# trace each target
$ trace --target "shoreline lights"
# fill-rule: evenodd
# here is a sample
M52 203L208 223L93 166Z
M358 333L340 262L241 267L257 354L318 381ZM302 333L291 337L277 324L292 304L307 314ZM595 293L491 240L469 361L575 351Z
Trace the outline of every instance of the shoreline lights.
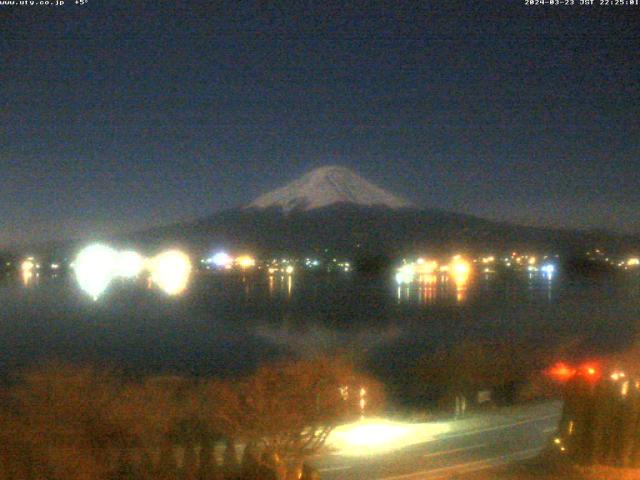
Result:
M187 254L178 250L169 250L161 253L153 258L147 259L135 251L118 251L104 244L92 244L81 250L73 263L73 268L77 282L82 290L96 300L107 290L113 280L120 278L130 280L135 280L144 272L148 272L151 283L156 285L168 295L176 295L181 293L186 289L192 269L191 262Z

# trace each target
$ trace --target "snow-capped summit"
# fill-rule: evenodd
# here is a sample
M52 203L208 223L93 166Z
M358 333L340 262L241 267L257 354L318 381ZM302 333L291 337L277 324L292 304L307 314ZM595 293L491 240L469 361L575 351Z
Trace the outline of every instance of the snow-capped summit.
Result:
M391 208L411 207L411 203L384 190L362 178L347 168L338 166L326 166L313 170L300 178L280 188L260 196L250 204L249 208L257 208L280 207L287 212L295 209L310 210L338 203L347 203L368 206L385 206Z

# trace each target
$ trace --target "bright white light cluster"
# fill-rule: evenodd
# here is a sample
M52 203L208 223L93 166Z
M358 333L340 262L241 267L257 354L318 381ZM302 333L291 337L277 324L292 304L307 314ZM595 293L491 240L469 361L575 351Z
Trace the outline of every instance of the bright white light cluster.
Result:
M233 258L225 252L218 252L209 259L209 263L213 263L216 267L221 268L230 268L233 262Z
M118 253L110 247L99 244L95 244L84 248L78 255L74 262L74 269L77 280L81 288L95 300L104 292L114 277L116 277L116 266L118 258Z
M415 423L399 422L381 418L375 418L358 421L354 423L337 427L328 438L326 444L330 451L338 455L355 457L387 454L413 445L432 441L438 436L449 432L451 428L448 423Z
M95 300L107 289L113 280L118 278L129 279L137 279L145 270L149 270L151 281L168 294L173 295L180 293L186 288L191 272L191 263L188 256L182 252L175 250L164 252L154 258L145 260L140 254L134 251L117 251L108 246L100 244L94 244L84 248L78 255L73 263L76 278L80 287Z
M552 264L546 264L542 266L540 270L550 279L553 275L555 271L555 266Z
M465 258L460 255L454 255L449 264L440 265L438 261L421 258L419 258L414 262L404 264L397 269L395 278L398 285L409 284L417 280L422 283L432 283L436 279L435 275L437 272L446 273L452 278L458 287L466 285L469 279L471 272L471 264Z
M137 278L143 270L145 265L145 260L140 254L134 251L123 251L118 254L116 269L117 275L126 278Z
M151 281L166 293L170 295L176 295L182 292L186 289L192 268L189 257L183 252L176 250L171 250L160 254L152 259L148 262L151 275Z
M223 251L220 251L201 261L206 264L211 268L212 267L219 270L229 270L235 267L239 268L243 270L250 269L256 266L256 261L254 257L250 255L241 255L235 258Z
M415 268L414 264L409 264L401 266L397 271L396 276L396 282L399 284L408 284L413 282L415 274Z

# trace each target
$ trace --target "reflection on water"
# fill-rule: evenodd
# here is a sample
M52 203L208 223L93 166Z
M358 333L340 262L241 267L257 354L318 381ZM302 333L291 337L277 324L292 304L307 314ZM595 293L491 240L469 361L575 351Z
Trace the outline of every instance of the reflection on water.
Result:
M135 369L180 371L194 373L231 373L252 367L260 361L284 355L339 351L363 360L383 381L403 375L409 383L412 364L428 351L469 339L510 338L545 345L560 338L578 336L601 350L633 340L640 316L640 278L631 276L597 280L564 278L561 272L550 277L537 272L479 273L456 276L438 270L420 275L410 283L396 284L394 276L362 276L351 273L324 275L307 272L268 275L265 271L250 273L194 274L184 294L170 297L155 288L146 290L144 282L115 282L96 303L80 291L72 275L60 273L55 280L47 275L33 276L25 289L23 271L0 282L0 371L44 358L102 362Z
M419 277L419 283L420 287L419 294L419 300L421 304L429 304L434 302L436 297L436 286L437 278L433 273L429 275L424 275Z
M431 305L444 305L457 304L462 305L472 300L480 300L485 297L491 297L498 291L502 291L508 296L513 296L507 301L519 301L523 299L543 298L549 301L553 300L555 294L560 286L560 278L556 275L549 275L543 272L521 272L502 275L492 271L474 274L463 266L458 268L452 265L436 274L423 274L413 276L411 280L398 282L396 277L395 297L398 304Z
M293 291L294 275L286 273L268 273L268 289L270 298L283 297L291 299Z
M459 303L466 301L467 286L467 282L451 280L447 275L442 275L438 276L432 275L424 278L420 276L417 281L410 283L404 283L397 286L396 297L399 304L434 305L440 303L448 303L453 300Z
M434 269L427 273L415 274L410 281L394 282L393 291L386 290L395 298L397 305L462 305L470 301L493 295L501 289L506 296L515 295L518 286L523 286L528 293L525 298L544 298L548 301L552 301L561 281L557 275L550 275L540 272L521 272L517 275L512 274L506 278L496 272L472 274L466 265L452 263L444 268ZM253 274L242 273L242 275L226 274L200 274L200 283L205 279L213 280L224 288L234 289L234 284L240 279L245 302L252 302L265 296L272 301L286 300L291 301L307 295L309 283L332 281L317 275L300 273L292 274L282 272L263 274L258 272ZM25 262L19 276L22 285L31 287L40 277L40 273L34 271L35 265ZM163 275L178 285L181 292L187 289L186 277L178 275ZM146 289L153 288L158 279L152 276L145 278ZM354 287L353 278L346 273L341 280L350 279L348 285L342 285L341 288ZM47 275L47 282L61 280L57 274ZM294 287L300 281L304 287L297 295ZM128 288L137 289L139 284L131 283ZM197 280L196 285L188 287L198 290ZM313 299L322 303L322 297ZM75 288L72 284L67 288ZM508 301L516 301L515 297Z
M22 281L23 285L27 286L31 285L36 277L36 273L35 272L37 267L32 257L30 257L23 261L20 268Z
M34 275L32 271L28 270L23 270L22 273L22 281L24 285L25 286L29 286L32 282L34 278Z
M403 263L396 271L395 280L398 285L397 298L399 302L406 300L411 301L415 296L411 291L416 289L419 304L432 304L442 295L438 294L438 283L447 284L450 279L455 288L455 299L459 304L466 300L467 289L471 276L472 270L470 262L460 255L454 255L448 264L441 265L435 260L419 258L414 262Z

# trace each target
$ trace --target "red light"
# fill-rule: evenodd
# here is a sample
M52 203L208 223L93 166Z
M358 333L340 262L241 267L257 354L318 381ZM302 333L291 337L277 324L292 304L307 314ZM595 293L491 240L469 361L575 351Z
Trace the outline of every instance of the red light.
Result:
M561 382L566 382L576 374L576 370L563 362L558 362L555 364L546 371L547 375L551 376L555 380Z
M599 365L593 362L588 362L590 363L585 363L581 365L580 369L580 373L584 376L591 381L595 381L599 378L601 374Z

